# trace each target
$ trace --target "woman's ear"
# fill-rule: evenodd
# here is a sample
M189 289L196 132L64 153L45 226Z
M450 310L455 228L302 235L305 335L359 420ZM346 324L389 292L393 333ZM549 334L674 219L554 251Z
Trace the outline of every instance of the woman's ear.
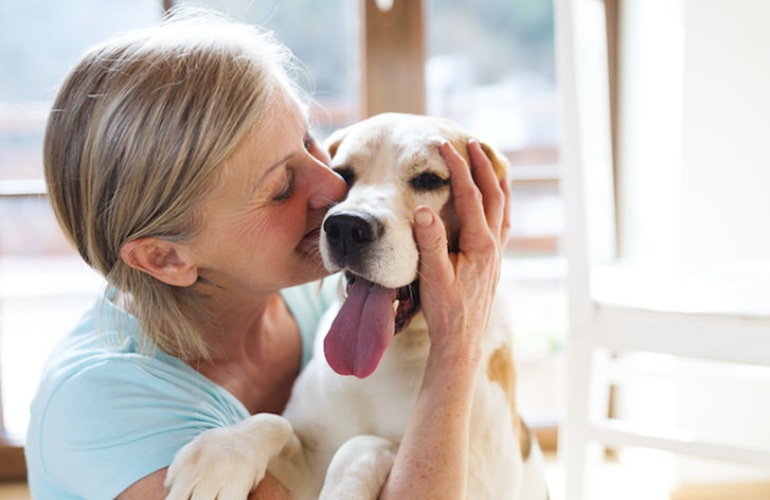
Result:
M185 287L193 285L198 280L198 271L196 266L188 262L180 256L175 244L158 238L150 237L144 237L127 242L121 247L120 256L124 263L133 268L152 276L168 285Z

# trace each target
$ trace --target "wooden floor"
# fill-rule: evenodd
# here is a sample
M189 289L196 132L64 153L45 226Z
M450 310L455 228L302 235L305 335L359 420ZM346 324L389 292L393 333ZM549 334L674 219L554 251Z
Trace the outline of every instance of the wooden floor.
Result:
M25 483L0 483L0 500L30 500L31 498L27 487Z

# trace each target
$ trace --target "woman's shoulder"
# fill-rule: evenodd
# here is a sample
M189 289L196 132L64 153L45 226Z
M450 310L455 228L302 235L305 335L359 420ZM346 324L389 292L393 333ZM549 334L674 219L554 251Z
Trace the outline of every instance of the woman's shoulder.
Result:
M99 304L85 315L79 325L62 339L51 354L32 402L26 445L26 453L31 482L39 492L56 485L69 491L80 491L85 498L111 498L144 475L168 465L178 449L205 430L233 424L248 416L248 411L231 395L180 360L155 350L142 350L136 337L138 326L129 314L102 309ZM96 481L84 479L94 469L106 473Z
M77 365L62 366L58 374L49 371L31 405L31 417L26 440L26 453L31 485L42 491L55 487L79 493L83 498L112 498L140 478L170 464L177 450L205 430L234 424L249 415L240 403L206 379L148 357L133 359L129 356L110 353L94 356L89 360L81 359ZM95 469L104 473L97 479L88 476Z
M137 319L108 301L99 300L83 317L79 324L59 341L45 365L37 391L32 403L33 418L44 419L61 418L65 422L67 414L84 415L84 408L90 408L92 416L103 421L112 419L126 412L131 413L133 408L150 408L158 404L169 406L171 401L177 402L181 408L199 405L202 400L213 406L232 407L238 406L228 393L180 360L143 344Z

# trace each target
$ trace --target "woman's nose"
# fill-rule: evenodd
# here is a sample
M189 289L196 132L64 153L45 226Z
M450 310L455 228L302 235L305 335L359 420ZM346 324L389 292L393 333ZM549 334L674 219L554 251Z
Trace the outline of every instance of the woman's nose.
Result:
M319 161L315 161L313 166L311 167L315 173L313 181L313 191L309 203L311 209L319 209L327 207L336 203L344 199L347 193L347 185L340 175L335 172L327 165Z

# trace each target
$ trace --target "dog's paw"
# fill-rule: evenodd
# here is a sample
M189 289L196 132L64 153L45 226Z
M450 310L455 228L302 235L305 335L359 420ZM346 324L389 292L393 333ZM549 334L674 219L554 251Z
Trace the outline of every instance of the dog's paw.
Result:
M380 437L365 435L352 438L343 444L335 454L329 466L323 488L318 500L375 500L379 495L393 465L398 447L396 443Z
M264 477L269 461L278 454L292 436L292 429L290 423L282 417L270 414L256 414L233 426L209 430L203 433L178 451L167 473L165 486L170 489L166 500L209 499L242 500Z

